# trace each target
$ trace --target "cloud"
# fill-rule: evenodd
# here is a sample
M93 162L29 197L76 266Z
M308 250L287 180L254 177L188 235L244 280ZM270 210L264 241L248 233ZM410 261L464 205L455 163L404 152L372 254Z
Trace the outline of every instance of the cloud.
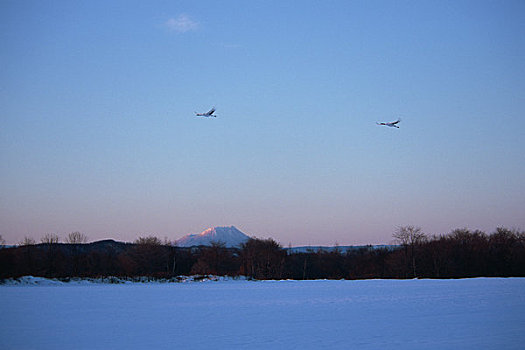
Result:
M193 20L185 14L182 14L175 18L171 18L165 22L165 26L171 31L182 33L195 30L199 27L199 23Z

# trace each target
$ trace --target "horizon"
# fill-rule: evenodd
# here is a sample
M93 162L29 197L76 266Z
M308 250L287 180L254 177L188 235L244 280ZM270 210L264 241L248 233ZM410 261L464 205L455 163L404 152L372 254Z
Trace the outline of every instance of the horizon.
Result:
M389 244L397 226L416 225L429 235L446 234L459 227L491 233L498 227L525 230L525 140L520 126L525 122L525 1L457 1L453 2L353 1L283 3L279 1L249 3L204 1L154 2L97 0L88 3L3 1L0 5L0 116L0 234L7 243L18 243L27 236L36 240L49 233L63 237L78 230L94 242L109 237L124 242L151 235L172 240L216 226L234 225L251 236L272 238L284 246L311 246ZM205 112L216 106L216 118L196 118L193 111ZM399 129L375 125L400 119Z
M228 226L216 226L208 228L199 233L190 233L175 239L171 239L168 237L160 237L148 234L136 237L131 241L122 240L112 237L101 238L93 240L86 236L87 241L80 243L71 243L74 244L86 244L95 243L108 240L128 244L134 244L140 238L154 237L165 243L162 244L177 245L177 242L189 237L197 237L203 235L208 231L220 228L234 228L251 239L271 239L277 242L284 249L291 248L314 247L350 247L373 246L399 246L399 242L395 242L396 240L393 236L389 242L377 243L343 244L336 242L332 244L292 244L292 242L285 244L271 236L263 237L254 236L244 232L233 225ZM498 228L505 229L516 232L521 232L521 230L516 228L500 227L490 231L475 230L465 227L461 228L458 228L439 235L433 235L423 232L425 236L431 239L441 236L450 234L455 230L468 230L471 232L481 232L489 235L496 232ZM57 234L51 234L55 235L58 240L57 244L70 244L67 240L67 235L61 236ZM6 242L2 246L24 246L23 242L10 243ZM34 244L50 244L37 240L40 238L31 237L27 237L35 240ZM224 241L218 240L219 243Z

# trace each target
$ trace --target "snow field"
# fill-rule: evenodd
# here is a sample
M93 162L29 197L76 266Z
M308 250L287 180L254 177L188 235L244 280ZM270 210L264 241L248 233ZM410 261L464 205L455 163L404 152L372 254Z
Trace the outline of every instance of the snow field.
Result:
M215 281L184 283L78 284L63 284L32 286L0 286L0 349L258 349L522 349L525 342L525 278L479 278L456 280L375 280L353 281Z

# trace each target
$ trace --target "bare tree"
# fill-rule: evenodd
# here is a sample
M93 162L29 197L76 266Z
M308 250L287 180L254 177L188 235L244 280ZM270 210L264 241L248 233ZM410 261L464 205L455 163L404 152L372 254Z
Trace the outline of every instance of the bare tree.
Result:
M416 259L415 250L417 246L423 243L427 240L427 236L423 233L421 228L409 225L407 226L402 226L398 227L393 235L396 242L404 247L405 251L405 259L406 265L408 268L409 254L412 265L412 271L413 277L417 277L416 270Z
M41 243L50 244L58 243L59 242L59 238L58 235L50 233L46 234L41 238Z
M4 244L6 243L2 236L1 234L0 236L0 246L6 245Z
M272 239L259 239L253 238L242 244L241 243L240 258L242 264L241 269L241 273L252 278L261 279L281 279L284 269L284 264L286 253L278 243Z
M423 233L421 228L409 225L407 226L401 226L397 228L393 236L399 244L404 245L410 245L422 243L425 241L427 236Z
M150 236L146 237L140 237L134 241L135 245L130 252L130 256L136 262L135 273L146 275L150 275L165 270L167 275L169 272L169 249L167 246L163 246L162 240L154 236Z
M66 238L66 243L75 244L77 244L86 243L88 239L87 236L77 231L70 233Z
M147 237L140 237L134 241L135 244L144 245L148 245L157 246L162 245L162 241L157 237L153 236L149 236Z
M21 246L25 246L34 245L36 244L36 242L33 238L25 236L23 240L20 243Z

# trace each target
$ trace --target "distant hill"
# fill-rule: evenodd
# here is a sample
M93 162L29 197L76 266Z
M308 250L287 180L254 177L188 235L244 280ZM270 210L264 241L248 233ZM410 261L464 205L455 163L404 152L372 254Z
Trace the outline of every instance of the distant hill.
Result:
M4 246L4 248L21 249L37 251L45 250L46 251L51 248L58 252L59 251L66 255L71 255L89 253L93 252L100 253L114 253L118 254L126 251L136 244L131 243L121 242L109 239L87 243L76 243L72 244L68 243L54 243L50 244L46 243L40 243L32 245L21 246L12 246L8 247Z
M228 227L217 227L209 228L199 234L190 234L176 240L177 246L181 247L204 246L210 246L214 242L220 242L224 243L226 247L231 248L240 246L243 243L250 239L250 237L239 230L234 226L230 226Z

